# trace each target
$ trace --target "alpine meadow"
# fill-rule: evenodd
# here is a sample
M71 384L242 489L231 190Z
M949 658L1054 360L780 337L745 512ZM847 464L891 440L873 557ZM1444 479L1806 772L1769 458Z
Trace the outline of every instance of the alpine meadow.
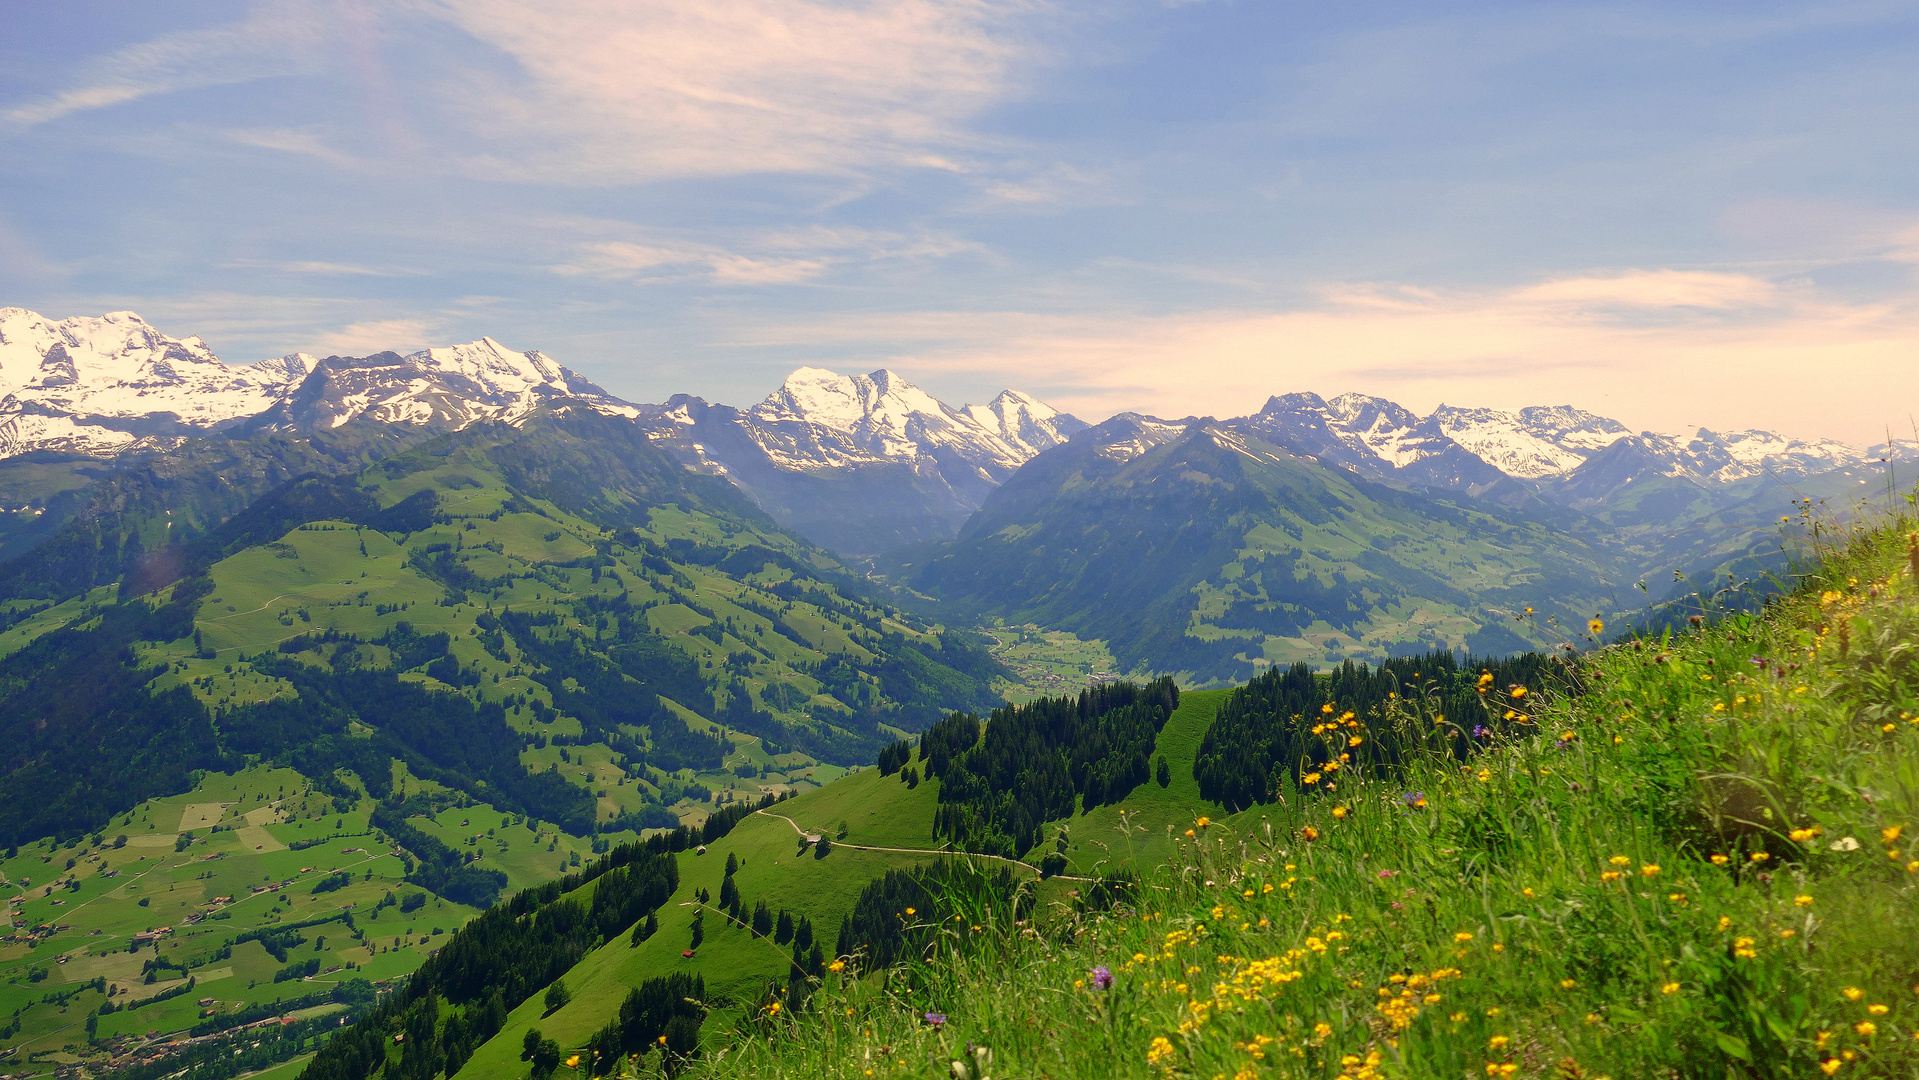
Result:
M1283 4L973 0L235 0L173 5L8 4L0 37L0 1022L1 1080L1919 1080L1919 156L1919 13L1909 5Z

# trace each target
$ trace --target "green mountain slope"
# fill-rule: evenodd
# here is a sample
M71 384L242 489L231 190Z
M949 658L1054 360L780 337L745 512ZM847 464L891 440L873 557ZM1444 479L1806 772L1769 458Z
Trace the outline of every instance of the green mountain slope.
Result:
M963 613L1055 626L1109 643L1122 668L1182 671L1204 680L1246 678L1261 664L1306 661L1315 665L1448 648L1483 654L1507 653L1580 635L1591 615L1631 606L1628 580L1599 528L1586 537L1575 514L1546 521L1376 485L1209 423L1170 425L1122 416L1034 459L992 495L954 543L918 551L890 568L898 579Z
M351 479L308 478L287 483L206 534L149 553L136 569L131 587L163 587L150 601L70 603L29 615L9 636L18 650L4 660L11 746L0 824L13 839L80 832L199 768L227 768L244 756L317 762L351 771L367 794L386 797L385 757L478 799L574 829L673 823L661 808L677 802L694 814L730 789L795 781L786 771L869 759L894 729L922 725L947 708L989 704L997 665L962 635L926 625L885 603L825 553L779 531L724 482L685 472L625 425L589 414L544 416L520 428L475 427L393 457ZM139 791L115 788L145 745L165 748ZM75 682L106 698L63 702L58 687Z

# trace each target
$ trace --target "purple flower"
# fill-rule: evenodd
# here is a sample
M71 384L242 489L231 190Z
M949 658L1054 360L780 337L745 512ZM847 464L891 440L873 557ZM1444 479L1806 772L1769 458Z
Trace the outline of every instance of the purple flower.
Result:
M937 1030L941 1029L947 1020L944 1013L928 1012L924 1014L925 1021L933 1028Z
M1097 990L1105 991L1110 988L1114 980L1113 972L1107 967L1102 965L1094 967L1089 974L1090 980Z
M1412 807L1416 806L1424 800L1423 791L1410 791L1402 795L1402 801L1407 807Z
M1754 656L1750 658L1750 662L1755 665L1761 666L1765 666L1767 662L1766 658L1759 656Z
M1389 879L1397 875L1398 871L1390 869L1385 869L1378 872L1376 876L1382 880Z
M1472 733L1474 738L1480 739L1484 739L1490 736L1491 732L1485 725L1476 725Z

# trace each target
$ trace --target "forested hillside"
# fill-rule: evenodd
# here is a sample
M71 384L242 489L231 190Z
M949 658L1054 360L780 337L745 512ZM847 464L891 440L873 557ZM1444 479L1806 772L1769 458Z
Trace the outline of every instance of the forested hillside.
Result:
M1442 649L1500 655L1580 637L1594 614L1639 607L1638 594L1602 530L1581 529L1578 514L1549 508L1549 520L1383 486L1210 423L1166 424L1123 415L1038 456L991 496L952 544L916 549L890 568L897 579L938 598L954 612L1058 627L1107 642L1123 668L1183 672L1202 680L1243 681L1265 664L1329 664Z

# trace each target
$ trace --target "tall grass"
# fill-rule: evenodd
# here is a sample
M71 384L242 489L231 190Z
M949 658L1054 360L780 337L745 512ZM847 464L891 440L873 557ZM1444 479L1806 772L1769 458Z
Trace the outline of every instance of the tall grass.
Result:
M860 972L856 957L826 978L803 1015L762 1015L691 1067L710 1077L881 1077L979 1075L968 1044L990 1047L992 1077L1312 1078L1909 1076L1919 1068L1919 542L1904 517L1864 527L1824 552L1799 589L1757 612L1603 650L1582 664L1583 694L1542 701L1488 698L1531 718L1462 765L1435 739L1394 778L1346 769L1334 791L1193 824L1174 861L1143 883L1130 907L1090 913L1060 902L1028 923L1000 925L990 910L967 916L918 966L885 974ZM1369 732L1441 726L1416 694L1363 721Z

